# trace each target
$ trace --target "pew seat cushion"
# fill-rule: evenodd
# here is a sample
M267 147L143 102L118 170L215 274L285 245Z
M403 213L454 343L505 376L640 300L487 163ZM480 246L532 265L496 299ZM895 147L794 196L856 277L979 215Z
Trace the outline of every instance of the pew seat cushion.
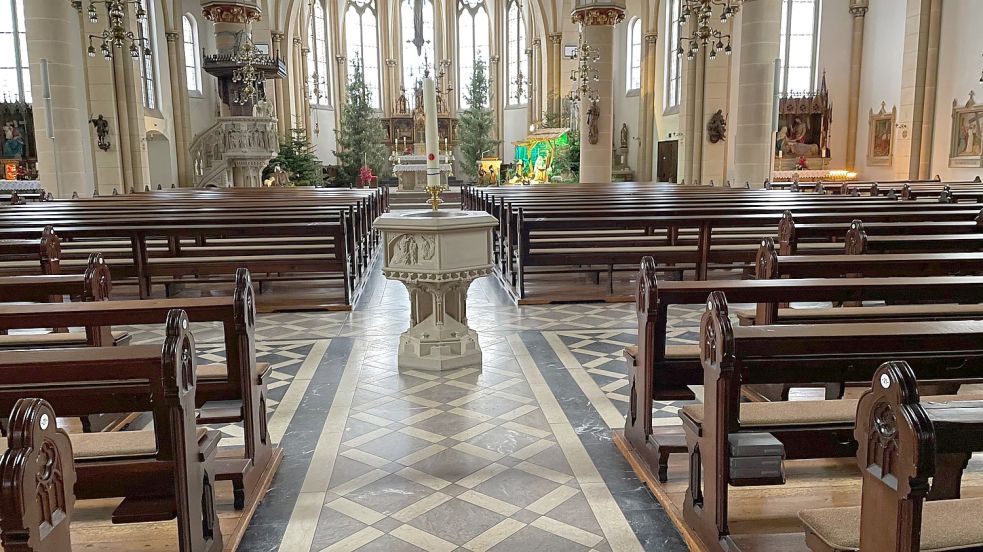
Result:
M857 400L846 399L842 400L816 401L753 402L740 404L740 422L742 426L750 427L759 426L797 426L820 425L839 423L852 423L856 417ZM698 424L702 424L704 417L703 403L684 406L681 412Z
M226 363L213 363L211 364L204 364L198 365L196 373L198 379L209 380L222 380L226 379L228 374ZM271 368L270 362L257 362L255 367L257 376L263 378L267 375Z
M740 404L740 424L745 427L798 426L808 426L832 424L854 424L858 403L858 399L840 399L836 400L749 402ZM922 401L940 403L963 401L983 400L983 395L975 393L954 395L939 395L922 397ZM704 412L703 404L692 404L682 408L680 412L698 425L703 424Z
M694 358L698 359L700 354L698 345L671 345L666 347L666 358L672 359L677 358ZM638 350L637 346L627 346L625 350L632 358L637 358Z
M979 524L979 516L983 509L983 498L952 500L926 501L924 505L921 538L921 552L937 552L958 550L983 546L983 524ZM857 507L848 507L806 510L800 512L799 517L805 528L834 550L854 551L859 550L861 508Z
M85 332L69 332L65 333L48 333L0 335L0 348L7 349L14 348L63 347L84 346L87 341ZM112 331L113 344L118 345L127 343L130 338L129 332L123 331Z
M84 433L69 433L74 458L78 460L93 460L122 457L147 457L155 455L157 451L155 433L151 430L129 431ZM199 441L204 437L208 429L200 426L197 430L197 437ZM0 439L0 452L7 449L7 439Z
M873 318L910 316L929 317L970 316L983 315L983 305L967 304L917 304L913 305L882 305L850 307L816 308L788 308L778 309L778 320L792 321L804 319L847 318ZM736 311L737 317L743 322L753 322L756 318L756 311L752 309L742 309Z

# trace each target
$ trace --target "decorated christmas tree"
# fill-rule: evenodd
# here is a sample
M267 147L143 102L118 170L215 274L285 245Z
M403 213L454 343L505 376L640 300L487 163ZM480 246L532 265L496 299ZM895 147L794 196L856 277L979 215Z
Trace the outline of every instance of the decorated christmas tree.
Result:
M385 131L372 104L372 93L366 85L361 58L357 57L352 63L345 104L342 109L340 124L337 134L338 149L336 153L339 167L339 183L345 185L358 184L360 172L363 166L369 167L375 175L379 175L385 167L387 156Z
M460 146L461 150L464 175L472 181L476 181L478 176L478 161L487 155L493 154L495 148L500 142L491 138L494 124L492 112L488 105L489 101L489 88L484 61L480 58L475 61L474 68L465 98L469 107L460 114L459 121Z
M299 186L316 186L321 184L323 180L322 165L314 153L315 147L307 138L306 130L302 128L290 129L290 134L279 146L279 153L268 163L263 172L263 180L267 179L275 172L278 167L287 173L290 185Z

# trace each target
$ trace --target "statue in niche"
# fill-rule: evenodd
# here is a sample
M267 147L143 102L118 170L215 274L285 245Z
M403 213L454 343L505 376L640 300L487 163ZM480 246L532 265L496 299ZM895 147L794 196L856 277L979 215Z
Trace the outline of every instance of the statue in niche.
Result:
M400 95L396 101L396 108L395 110L397 114L408 114L408 105L405 88L403 88Z
M592 101L587 114L588 136L589 143L593 145L597 145L599 138L599 127L600 109L597 101Z
M726 121L722 111L718 109L711 117L706 126L708 140L711 144L715 144L726 139Z
M627 123L623 123L621 130L620 140L621 148L626 149L629 147L629 130L627 126Z

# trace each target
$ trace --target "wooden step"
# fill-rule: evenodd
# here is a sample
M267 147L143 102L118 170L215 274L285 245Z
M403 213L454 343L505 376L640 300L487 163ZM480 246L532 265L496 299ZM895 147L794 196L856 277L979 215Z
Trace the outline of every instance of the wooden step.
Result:
M113 524L165 521L175 519L177 515L175 500L171 497L164 498L146 497L126 497L112 513L112 520Z

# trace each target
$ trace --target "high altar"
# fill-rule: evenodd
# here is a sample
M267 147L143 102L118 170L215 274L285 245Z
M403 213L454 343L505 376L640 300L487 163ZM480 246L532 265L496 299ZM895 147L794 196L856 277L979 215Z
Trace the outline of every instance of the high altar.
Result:
M532 132L525 140L514 142L515 150L515 175L512 180L537 183L549 182L552 175L553 162L558 148L569 143L569 128L543 128Z
M426 184L425 119L422 83L418 82L414 90L414 106L411 110L404 90L396 101L392 116L382 120L387 132L388 143L392 146L392 154L390 160L401 191L424 190ZM452 174L454 160L453 149L457 144L457 118L451 115L446 96L452 89L442 90L438 86L437 95L437 103L439 144L443 153L439 155L442 184L446 187L448 176Z

